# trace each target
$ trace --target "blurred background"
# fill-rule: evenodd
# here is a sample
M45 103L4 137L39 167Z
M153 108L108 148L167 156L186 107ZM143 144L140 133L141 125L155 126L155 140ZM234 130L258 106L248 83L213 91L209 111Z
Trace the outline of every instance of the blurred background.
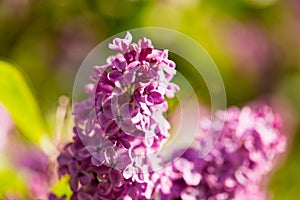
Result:
M115 34L134 28L148 26L170 28L181 32L191 37L201 44L209 53L219 68L226 87L228 106L236 105L241 106L250 103L266 103L272 106L274 110L282 115L284 121L282 131L288 138L288 149L280 164L270 179L270 198L278 200L300 199L300 155L300 131L299 127L300 103L300 0L180 0L109 0L76 0L49 1L35 0L0 0L0 59L14 64L21 73L33 94L32 98L36 99L36 105L32 105L45 121L45 129L54 133L57 126L58 110L62 108L65 113L70 111L63 109L69 101L66 97L72 97L72 89L76 73L81 63L86 56L98 43ZM34 140L35 136L27 133L27 137L19 137L16 130L12 126L5 108L0 103L0 149L2 155L7 151L13 154L8 158L2 158L0 168L0 196L8 191L14 196L13 191L17 190L21 193L28 193L23 179L25 174L32 173L30 181L44 183L45 165L46 159L42 152L35 150ZM204 88L201 96L202 82L192 78L191 83L196 87L200 88L199 97L205 104L209 104L209 96ZM35 126L29 115L24 110L21 122L25 118L30 126ZM19 176L15 172L20 165L31 169ZM30 193L41 193L43 189L32 187ZM10 90L10 98L8 102L18 101L14 98L14 91ZM33 171L31 165L35 159L40 162ZM3 149L6 140L10 141L10 148ZM30 155L33 160L23 159L26 154ZM177 63L180 72L187 70ZM1 75L2 83L8 83ZM15 102L12 108L18 108ZM26 105L19 105L21 109ZM5 92L5 87L0 89Z

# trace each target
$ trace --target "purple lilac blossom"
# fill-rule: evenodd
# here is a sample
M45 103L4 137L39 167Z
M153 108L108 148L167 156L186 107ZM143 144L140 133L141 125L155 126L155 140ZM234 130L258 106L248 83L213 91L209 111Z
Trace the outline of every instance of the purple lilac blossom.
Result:
M26 170L28 175L27 179L27 183L29 191L33 198L40 199L45 199L46 196L49 188L51 177L51 171L49 167L50 162L48 157L43 151L38 148L34 147L35 148L30 148L26 149L18 154L17 157L16 164L17 168L21 169L22 170Z
M169 136L170 125L163 115L169 109L165 96L170 98L174 97L174 93L178 91L179 87L170 81L176 73L174 62L168 59L168 51L155 49L149 39L145 38L140 39L137 44L132 42L132 35L128 31L124 39L115 38L108 48L121 52L107 58L107 63L102 66L95 66L91 84L86 85L86 90L90 97L74 106L75 123L73 141L66 145L57 159L59 164L59 176L68 174L70 178L70 187L73 192L71 200L104 199L152 199L152 193L146 193L147 185L150 181L149 176L150 167L147 162L147 154L159 150ZM53 194L50 194L49 199L60 199Z
M199 149L191 147L178 159L161 171L153 174L151 178L154 190L160 194L161 199L168 200L180 198L184 200L224 199L256 199L261 200L266 199L266 192L262 185L266 176L272 169L278 155L283 152L285 148L286 140L284 136L280 134L279 129L281 125L281 121L278 115L273 114L269 107L262 107L254 109L246 107L241 110L237 108L231 108L226 111L225 123L219 139L210 153L203 158L199 158ZM201 119L201 129L203 133L207 133L211 124L209 119ZM199 137L197 141L205 145L204 138ZM213 127L209 130L218 130L220 127Z

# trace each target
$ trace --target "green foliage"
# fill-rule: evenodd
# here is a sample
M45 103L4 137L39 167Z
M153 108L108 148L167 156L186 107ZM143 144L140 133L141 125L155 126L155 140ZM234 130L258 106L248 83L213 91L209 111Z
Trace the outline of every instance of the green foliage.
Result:
M26 186L24 181L21 176L14 171L7 169L5 170L1 170L0 173L0 199L2 199L6 194L10 194L10 193L14 195L18 194L19 195L24 195L26 192Z
M28 139L36 144L40 144L42 135L47 132L45 127L45 123L42 117L38 106L36 101L24 79L20 72L16 68L10 64L4 61L0 61L0 101L8 110L20 132Z
M52 192L58 196L66 195L66 199L70 199L70 197L72 193L72 192L69 185L69 181L70 177L69 176L65 176L61 178L52 188Z

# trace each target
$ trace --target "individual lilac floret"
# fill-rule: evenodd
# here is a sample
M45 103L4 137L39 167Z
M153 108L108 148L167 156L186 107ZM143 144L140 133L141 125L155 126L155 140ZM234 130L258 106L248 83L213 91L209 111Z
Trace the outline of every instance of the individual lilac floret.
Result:
M160 193L161 199L167 200L169 199L180 198L184 200L225 199L266 199L265 188L261 185L264 183L263 179L271 171L274 166L276 156L284 151L285 147L285 137L279 133L279 128L281 123L279 117L271 112L270 108L264 107L253 109L246 107L241 110L237 108L231 108L226 111L226 116L220 137L213 149L206 157L200 158L200 150L193 147L189 148L182 156L161 172L157 172L152 175L152 179L156 184L153 185L154 190ZM210 124L210 120L202 120L202 132L206 133ZM205 144L204 139L199 138L200 144ZM216 131L220 127L211 127Z
M92 83L86 86L86 90L90 97L79 103L75 103L74 110L75 125L74 130L74 141L65 146L58 158L60 176L67 174L70 175L70 187L73 192L72 200L95 199L151 199L153 195L144 193L150 182L148 172L152 170L147 161L147 154L160 149L164 142L168 139L170 126L164 115L168 108L168 104L164 96L172 98L179 89L177 85L171 82L172 78L176 74L175 63L168 59L168 51L155 49L149 39L143 38L136 43L132 43L132 35L128 32L125 39L115 38L108 48L122 52L109 57L105 66L94 66L94 74L91 78ZM51 194L50 198L58 198Z

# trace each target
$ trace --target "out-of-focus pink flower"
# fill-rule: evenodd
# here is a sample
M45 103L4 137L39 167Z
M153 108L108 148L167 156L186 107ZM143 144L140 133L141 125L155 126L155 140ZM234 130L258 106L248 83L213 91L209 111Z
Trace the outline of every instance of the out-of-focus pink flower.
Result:
M16 155L14 155L15 168L24 173L27 180L27 185L31 196L36 199L44 199L48 196L49 187L51 176L51 172L49 166L49 160L46 154L42 152L39 148L35 147L19 147L19 153Z
M254 77L260 76L260 74L269 68L273 63L272 59L274 59L274 46L269 39L267 34L258 24L252 23L248 23L242 24L234 23L227 28L227 34L225 34L225 47L228 52L231 57L232 55L232 60L237 69Z
M161 199L171 200L175 198L180 198L184 200L199 199L255 199L261 200L266 199L266 190L262 185L265 181L266 176L274 167L275 160L279 154L285 150L286 138L278 132L281 125L281 121L278 115L274 114L269 107L263 106L258 108L252 109L249 107L244 107L243 109L231 108L226 111L226 116L220 137L212 151L205 158L199 158L199 149L192 147L187 150L180 158L176 160L162 171L156 172L152 175L152 181L155 183L153 187L155 191L160 193ZM202 119L203 124L202 131L204 133L208 131L207 124L211 121ZM207 139L198 138L199 142L204 146ZM210 131L219 130L213 123Z

